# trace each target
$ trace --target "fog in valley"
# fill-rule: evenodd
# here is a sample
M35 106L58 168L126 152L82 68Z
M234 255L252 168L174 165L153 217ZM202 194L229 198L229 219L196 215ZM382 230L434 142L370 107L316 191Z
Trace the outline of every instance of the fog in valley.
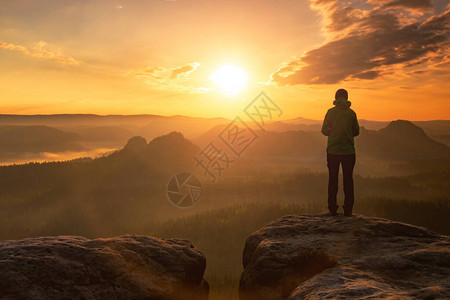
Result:
M287 214L317 213L326 211L327 188L326 139L320 132L321 122L302 118L269 122L262 129L247 121L254 138L240 154L233 153L233 143L226 140L233 120L221 118L205 119L180 116L167 117L146 115L134 116L61 115L57 116L5 116L0 116L0 238L4 240L47 235L79 235L91 238L114 236L122 234L144 234L162 237L180 237L190 239L208 258L206 277L212 287L211 299L228 299L235 296L237 283L242 270L241 261L242 247L248 235L275 218ZM450 210L448 198L450 161L450 121L435 121L413 122L407 121L379 122L360 120L361 134L355 138L357 157L355 172L355 213L388 218L423 226L440 233L449 234L450 228L447 220ZM179 173L194 175L198 180L194 185L196 190L180 190L191 195L178 205L167 192L173 188L168 182ZM204 168L209 152L217 151L214 164ZM342 205L343 194L340 188L337 201Z

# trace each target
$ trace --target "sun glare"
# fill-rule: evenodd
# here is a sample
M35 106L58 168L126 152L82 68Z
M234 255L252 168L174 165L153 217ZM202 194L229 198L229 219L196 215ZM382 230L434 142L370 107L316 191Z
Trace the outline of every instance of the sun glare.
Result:
M230 97L235 96L246 86L248 79L248 74L240 68L236 66L232 65L226 65L219 68L212 74L210 78L221 91L226 95Z

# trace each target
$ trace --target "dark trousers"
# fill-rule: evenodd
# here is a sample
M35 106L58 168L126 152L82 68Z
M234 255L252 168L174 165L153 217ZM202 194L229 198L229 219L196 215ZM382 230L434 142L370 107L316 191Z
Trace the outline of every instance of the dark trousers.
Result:
M327 154L327 164L329 172L328 193L328 208L330 212L335 213L338 208L337 201L338 183L339 167L342 163L344 190L345 197L343 209L345 214L351 214L352 212L354 201L353 169L354 169L356 159L355 154Z

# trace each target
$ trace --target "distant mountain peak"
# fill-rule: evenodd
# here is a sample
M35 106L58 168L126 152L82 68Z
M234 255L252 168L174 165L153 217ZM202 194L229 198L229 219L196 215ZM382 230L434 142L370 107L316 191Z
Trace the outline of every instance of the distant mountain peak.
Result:
M173 131L169 133L155 138L151 141L149 142L150 146L152 144L159 143L163 141L175 142L176 141L184 141L185 139L184 135L180 132L176 131Z
M173 131L169 133L158 137L157 137L150 141L146 147L147 151L160 151L165 154L172 152L183 152L190 153L195 150L198 151L196 146L189 140L185 138L181 132Z
M378 157L408 160L413 159L426 159L447 158L450 153L450 148L432 139L425 133L423 129L411 122L406 120L397 120L389 123L386 127L381 129L377 132L361 130L361 137L358 138L359 149L371 156L378 156Z
M420 128L417 126L412 122L408 120L398 119L399 120L392 121L387 125L390 126L400 126L407 127L407 126L411 127Z
M148 144L146 139L140 136L135 136L131 138L120 152L129 154L133 154L142 151L151 151L157 149L164 152L175 150L179 151L193 145L190 141L184 138L183 134L179 132L174 131L167 134L152 139Z
M389 123L385 128L379 130L383 133L398 135L413 136L427 137L427 136L423 130L423 129L416 125L410 121L406 120L397 120Z
M123 149L124 151L131 152L129 151L134 152L138 151L143 148L147 145L147 143L146 139L140 136L135 136L131 138L130 138L127 143Z

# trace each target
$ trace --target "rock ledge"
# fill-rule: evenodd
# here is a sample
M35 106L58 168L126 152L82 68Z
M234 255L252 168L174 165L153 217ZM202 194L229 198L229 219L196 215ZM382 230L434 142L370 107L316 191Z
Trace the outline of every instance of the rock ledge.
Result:
M203 279L206 262L205 257L188 240L178 239L160 239L148 236L125 235L119 237L99 239L88 239L76 236L41 237L0 242L0 299L208 299L208 285Z
M450 299L450 237L442 236L423 228L379 218L373 218L356 215L352 217L317 215L285 216L274 221L254 233L247 239L243 255L244 270L241 276L239 291L241 300L254 299L262 300L269 299L388 299Z

